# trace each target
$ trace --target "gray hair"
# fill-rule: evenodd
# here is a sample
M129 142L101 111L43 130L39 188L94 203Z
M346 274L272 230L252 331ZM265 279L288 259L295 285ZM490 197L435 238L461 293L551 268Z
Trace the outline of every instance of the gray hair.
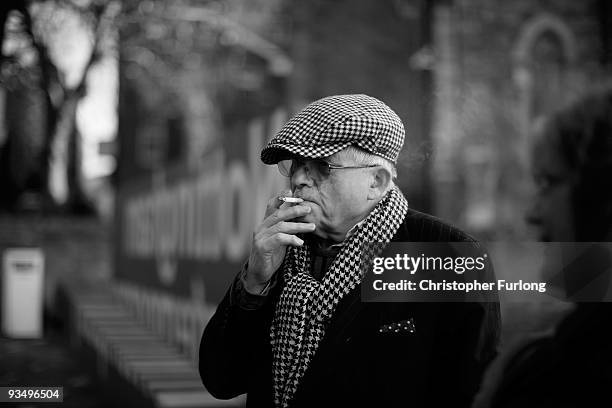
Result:
M394 181L397 177L397 169L393 162L380 156L368 152L360 148L353 146L349 146L344 149L330 156L331 159L343 157L348 159L357 165L377 165L382 167L390 173L392 177L390 187L394 186Z

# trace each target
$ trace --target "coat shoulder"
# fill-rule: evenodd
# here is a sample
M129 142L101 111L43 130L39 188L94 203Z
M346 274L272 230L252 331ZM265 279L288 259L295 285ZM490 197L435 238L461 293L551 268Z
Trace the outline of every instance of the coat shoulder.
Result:
M477 243L476 239L467 233L449 223L429 214L423 213L409 208L403 222L394 236L393 241L399 242L403 241L422 242L470 242Z

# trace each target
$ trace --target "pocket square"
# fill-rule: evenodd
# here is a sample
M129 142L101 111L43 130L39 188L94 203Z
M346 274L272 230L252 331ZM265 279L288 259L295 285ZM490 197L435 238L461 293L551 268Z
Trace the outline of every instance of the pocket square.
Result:
M413 317L408 319L404 320L387 324L383 324L383 325L379 327L379 333L415 333L416 329Z

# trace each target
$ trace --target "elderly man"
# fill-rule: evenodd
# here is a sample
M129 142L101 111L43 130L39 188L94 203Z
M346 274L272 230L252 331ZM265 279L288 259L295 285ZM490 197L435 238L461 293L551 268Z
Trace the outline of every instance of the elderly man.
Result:
M398 116L383 102L365 95L340 95L324 98L312 103L290 120L262 151L261 158L265 164L278 164L280 172L290 179L291 191L283 194L292 198L288 203L276 198L270 201L264 220L255 231L250 256L204 331L200 348L200 371L204 384L213 396L224 399L247 393L247 407L388 406L429 406L462 407L469 406L485 366L494 355L499 326L499 308L497 303L364 303L360 297L362 247L367 242L476 242L466 234L431 216L412 210L393 180L396 175L395 165L404 140L404 127ZM394 324L401 329L390 331L380 329Z

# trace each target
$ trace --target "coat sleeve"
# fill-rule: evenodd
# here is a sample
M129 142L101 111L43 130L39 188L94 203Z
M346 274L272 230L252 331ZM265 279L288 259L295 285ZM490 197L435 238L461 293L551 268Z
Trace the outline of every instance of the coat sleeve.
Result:
M240 306L236 299L235 280L205 328L200 344L199 363L199 371L203 384L214 397L221 399L230 399L247 392L249 380L256 371L257 357L269 347L269 331L274 309L274 293L269 294L261 306L255 309L248 309Z

